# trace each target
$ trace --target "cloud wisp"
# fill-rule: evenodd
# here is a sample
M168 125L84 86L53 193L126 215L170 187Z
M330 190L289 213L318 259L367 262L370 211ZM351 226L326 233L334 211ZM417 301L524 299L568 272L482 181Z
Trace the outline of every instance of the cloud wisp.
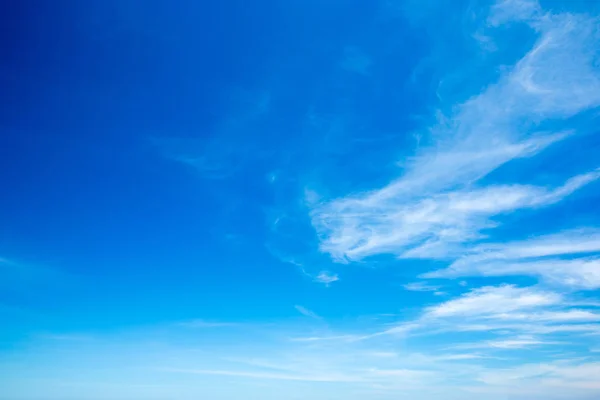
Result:
M407 284L403 285L404 289L409 291L424 292L438 292L441 288L440 286L428 284L424 282L414 282Z
M473 247L469 252L456 260L447 268L427 273L422 277L431 278L449 278L461 276L505 276L526 275L539 277L546 282L576 289L600 289L600 231L596 229L578 229L529 239L521 241L502 243L489 243Z
M600 334L600 314L594 305L580 305L561 294L550 290L537 287L523 287L505 284L497 286L489 286L473 289L456 298L426 308L418 319L411 321L403 321L396 326L362 338L361 340L368 340L384 335L436 336L451 333L470 333L465 344L463 338L454 338L454 348L472 348L494 350L520 348L560 344L565 348L576 345L585 335Z
M314 312L301 305L295 305L294 308L301 314L307 317L319 320L322 320L322 317L318 315Z
M563 121L600 105L600 69L596 65L600 38L595 28L597 20L587 15L543 13L536 2L503 2L492 9L490 24L496 26L503 22L522 21L538 34L538 39L532 48L493 84L463 103L452 107L448 114L439 116L435 124L429 128L430 144L422 147L406 165L404 173L384 187L317 204L311 211L312 223L319 236L321 250L340 262L358 261L374 255L389 254L404 258L457 258L476 242L486 238L489 231L498 225L498 217L520 210L552 205L600 178L600 170L586 171L552 187L543 187L519 183L490 183L483 179L496 169L514 160L535 156L547 148L572 136L573 132L540 130L539 126L555 121Z

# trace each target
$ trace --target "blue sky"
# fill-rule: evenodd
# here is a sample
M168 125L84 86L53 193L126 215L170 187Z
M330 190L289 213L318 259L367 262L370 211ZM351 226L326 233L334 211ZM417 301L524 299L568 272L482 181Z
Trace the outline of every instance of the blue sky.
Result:
M4 6L1 68L0 175L0 400L222 399L518 399L597 399L600 395L600 135L597 127L600 107L600 4L582 1L292 0L181 2L110 0L101 2L16 4Z

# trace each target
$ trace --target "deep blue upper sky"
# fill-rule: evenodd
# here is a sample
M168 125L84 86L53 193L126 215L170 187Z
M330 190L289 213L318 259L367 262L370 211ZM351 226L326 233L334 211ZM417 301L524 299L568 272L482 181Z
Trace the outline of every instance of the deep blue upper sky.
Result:
M600 7L592 2L514 0L498 1L281 0L196 2L112 0L97 2L15 2L1 6L0 123L0 399L285 399L440 398L593 399L600 391L594 377L600 375L600 213L598 110L600 106Z

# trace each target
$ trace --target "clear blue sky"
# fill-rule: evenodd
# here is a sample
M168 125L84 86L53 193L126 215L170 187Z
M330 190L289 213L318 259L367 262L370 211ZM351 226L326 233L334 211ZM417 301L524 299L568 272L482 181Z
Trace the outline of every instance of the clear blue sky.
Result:
M159 1L107 0L103 1L11 2L1 5L0 108L0 400L256 400L545 399L592 400L600 397L600 100L600 3L589 1L287 0Z

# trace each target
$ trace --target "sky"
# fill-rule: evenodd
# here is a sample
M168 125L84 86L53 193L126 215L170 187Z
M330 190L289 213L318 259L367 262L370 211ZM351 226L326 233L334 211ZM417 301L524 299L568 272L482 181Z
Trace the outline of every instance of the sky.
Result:
M600 398L600 147L600 2L559 0L281 0L165 1L106 0L79 2L10 2L2 5L0 85L0 400L296 400L392 400L549 399L590 400Z

